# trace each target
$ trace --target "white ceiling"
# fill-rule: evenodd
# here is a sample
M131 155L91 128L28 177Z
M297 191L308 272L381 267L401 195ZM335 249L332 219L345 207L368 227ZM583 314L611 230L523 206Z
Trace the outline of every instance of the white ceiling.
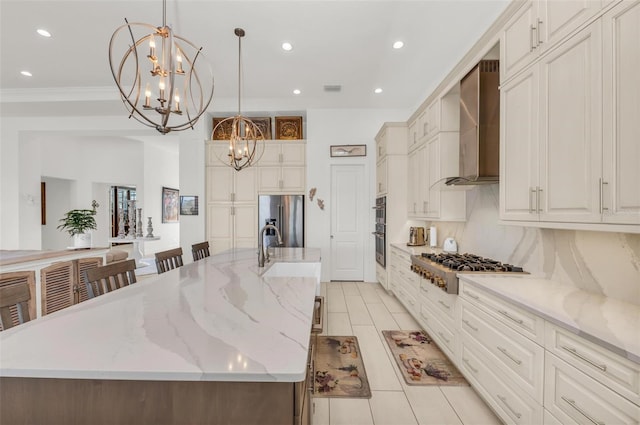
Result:
M246 36L243 40L243 110L304 110L312 108L360 108L411 109L419 105L506 7L510 0L320 1L303 0L293 1L236 1L167 0L167 21L177 34L204 48L203 52L214 68L215 90L211 111L234 111L237 103L237 38L232 31L238 26L246 30ZM102 101L90 111L105 113L122 109L108 63L108 43L113 31L127 19L131 22L145 22L158 26L162 24L162 0L80 0L62 1L0 0L0 97L3 115L65 113L75 105L78 114L86 101ZM341 93L325 93L322 87L327 84L343 86ZM48 39L35 34L37 28L46 28L54 36ZM290 41L295 48L285 53L280 47L283 41ZM400 50L392 50L392 42L402 40L406 46ZM26 69L34 74L30 79L19 74ZM298 97L291 93L295 87L303 91ZM383 93L377 95L372 92L377 87L383 88ZM76 101L57 104L59 100Z

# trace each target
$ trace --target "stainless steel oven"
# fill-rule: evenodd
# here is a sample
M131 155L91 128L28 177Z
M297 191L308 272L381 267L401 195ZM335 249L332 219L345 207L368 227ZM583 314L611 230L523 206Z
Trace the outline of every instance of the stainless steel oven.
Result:
M376 204L373 208L375 212L376 219L375 224L375 231L371 233L375 236L375 248L376 262L383 267L386 267L386 197L381 197L376 199Z

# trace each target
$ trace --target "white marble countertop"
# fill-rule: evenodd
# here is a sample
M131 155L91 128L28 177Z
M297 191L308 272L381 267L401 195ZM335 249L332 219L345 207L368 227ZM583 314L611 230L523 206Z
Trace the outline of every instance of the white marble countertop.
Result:
M406 253L410 255L419 255L423 253L440 253L442 249L429 247L429 245L417 246L410 246L406 243L389 243L393 247L399 249Z
M237 249L192 263L0 333L0 376L91 379L296 382L304 380L317 279L306 277L262 277L263 271L257 268L257 249ZM280 248L272 256L272 262L320 262L320 249Z
M640 363L640 306L586 291L550 280L529 276L500 275L482 276L467 274L458 274L459 278L471 283L540 316L553 323L625 357L636 363Z

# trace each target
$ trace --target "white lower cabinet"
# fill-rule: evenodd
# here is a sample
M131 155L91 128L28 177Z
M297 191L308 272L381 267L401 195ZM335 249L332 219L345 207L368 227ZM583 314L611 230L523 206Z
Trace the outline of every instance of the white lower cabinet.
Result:
M207 205L207 240L210 241L211 250L211 254L218 253L233 248L249 248L257 246L257 206L253 204L239 205L235 205L227 203L211 203Z
M460 369L476 390L494 410L506 424L529 424L533 425L543 423L543 408L526 394L514 383L506 377L500 375L500 369L495 365L495 361L491 359L491 354L468 337L462 336L462 342Z
M545 408L563 424L638 424L640 420L640 406L634 404L623 397L549 352L546 352L545 364L545 378L546 382L544 398Z

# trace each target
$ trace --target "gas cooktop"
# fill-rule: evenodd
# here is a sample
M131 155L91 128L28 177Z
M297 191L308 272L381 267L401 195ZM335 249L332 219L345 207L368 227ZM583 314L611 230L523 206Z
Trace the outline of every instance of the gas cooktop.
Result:
M442 289L449 293L458 294L458 282L457 273L526 273L522 267L514 266L510 264L505 264L495 260L467 253L463 254L447 253L434 254L432 253L424 253L420 255L413 255L411 270L420 275Z

